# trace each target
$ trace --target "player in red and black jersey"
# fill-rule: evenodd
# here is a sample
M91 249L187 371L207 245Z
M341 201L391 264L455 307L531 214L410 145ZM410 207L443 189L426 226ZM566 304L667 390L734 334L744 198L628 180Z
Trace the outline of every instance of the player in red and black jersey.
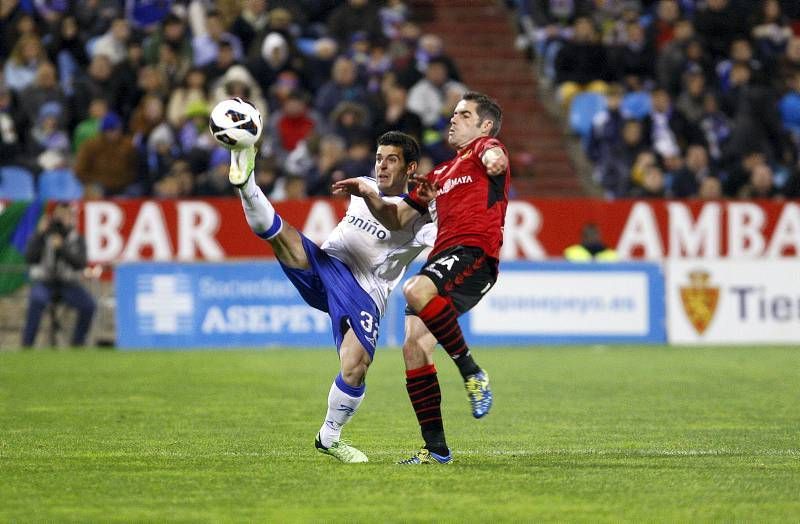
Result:
M405 284L404 293L410 309L406 322L406 341L403 348L409 396L418 418L425 444L421 450L403 463L446 463L452 459L445 440L441 411L441 393L432 355L437 342L442 345L457 365L464 379L474 416L479 419L489 412L493 399L487 374L476 363L463 337L456 317L475 306L496 281L510 179L508 156L504 146L495 138L500 130L502 111L496 102L481 93L467 92L460 100L451 119L448 141L458 152L453 159L439 165L425 177L417 177L417 186L401 203L393 204L385 201L376 193L354 178L334 184L334 192L355 194L364 198L373 215L391 231L427 212L437 220L438 232L434 247L423 269Z

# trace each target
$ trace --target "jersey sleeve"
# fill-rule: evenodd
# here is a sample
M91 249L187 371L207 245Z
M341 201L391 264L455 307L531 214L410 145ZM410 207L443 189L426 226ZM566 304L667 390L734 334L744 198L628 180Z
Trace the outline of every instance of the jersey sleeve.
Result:
M419 196L415 187L403 198L403 202L404 202L410 206L422 215L428 212L428 208L427 203L423 202Z
M488 150L496 147L500 147L505 153L506 151L505 147L500 141L495 138L487 138L478 145L476 153L478 158L482 159L484 153Z

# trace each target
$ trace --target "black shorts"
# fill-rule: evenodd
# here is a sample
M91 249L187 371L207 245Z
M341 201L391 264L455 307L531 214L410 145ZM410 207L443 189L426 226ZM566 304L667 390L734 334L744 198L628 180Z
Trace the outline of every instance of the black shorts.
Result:
M455 308L461 315L474 307L496 282L498 273L498 264L496 259L487 256L481 248L466 246L455 246L439 252L432 258L428 260L418 274L426 276L432 280L436 286L440 295L451 298ZM410 307L406 306L406 315L417 315Z

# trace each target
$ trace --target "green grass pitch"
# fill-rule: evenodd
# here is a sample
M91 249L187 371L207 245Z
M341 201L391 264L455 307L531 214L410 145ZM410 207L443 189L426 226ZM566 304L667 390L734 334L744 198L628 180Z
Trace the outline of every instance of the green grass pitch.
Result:
M334 351L313 350L158 352L62 351L0 352L0 521L367 521L504 521L549 520L612 521L798 521L800 515L800 348L567 347L503 349L476 348L477 360L489 371L496 397L492 413L483 420L472 420L458 373L442 351L437 363L443 390L445 423L455 460L448 466L396 466L422 443L405 391L400 351L381 348L369 374L366 400L344 435L370 456L370 464L348 466L315 452L312 441L324 415L327 392L338 367Z

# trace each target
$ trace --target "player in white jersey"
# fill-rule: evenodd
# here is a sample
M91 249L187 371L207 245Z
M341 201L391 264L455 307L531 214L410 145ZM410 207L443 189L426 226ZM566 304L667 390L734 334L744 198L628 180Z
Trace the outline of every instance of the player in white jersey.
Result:
M392 289L401 279L408 265L426 247L431 247L437 235L426 214L399 230L389 231L375 219L362 198L353 195L345 216L320 248L290 225L282 220L251 176L254 167L255 149L233 151L229 176L231 183L238 187L247 221L255 234L270 243L285 273L308 304L329 314L340 363L340 371L329 390L327 414L315 441L316 449L346 463L367 462L366 454L340 440L342 428L356 412L365 395L365 376L374 356L380 321ZM419 146L411 136L398 132L389 132L379 137L375 160L375 179L367 182L377 188L386 200L400 202L407 192L409 177L415 173L419 158Z

